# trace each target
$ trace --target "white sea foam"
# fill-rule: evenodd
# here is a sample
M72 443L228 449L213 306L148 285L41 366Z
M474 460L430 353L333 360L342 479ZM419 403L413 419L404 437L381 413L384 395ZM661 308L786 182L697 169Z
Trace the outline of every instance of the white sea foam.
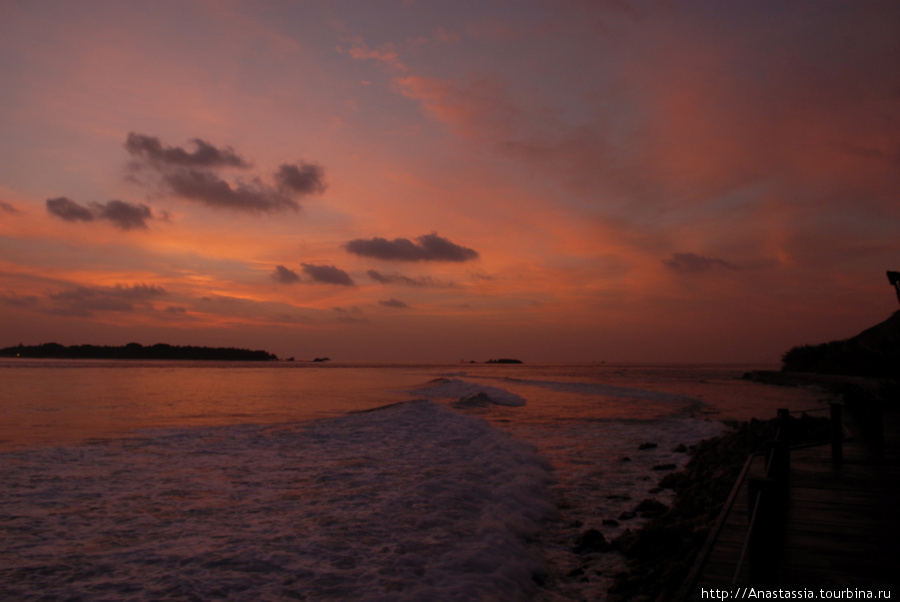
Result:
M6 489L0 504L0 595L5 599L83 598L98 599L155 599L162 598L420 600L530 599L534 592L533 573L541 570L542 559L525 541L536 534L541 520L554 511L546 492L550 472L532 448L480 420L425 400L303 425L204 427L145 432L141 438L98 440L91 445L34 449L3 454L0 477Z
M442 399L457 399L463 403L491 403L508 406L523 406L527 403L524 398L505 389L453 378L442 378L431 380L426 386L410 391L411 395Z
M660 401L702 403L699 399L679 394L647 389L617 386L598 383L582 382L563 382L539 380L532 380L505 378L511 382L567 393L574 393L582 395L590 395L621 398L629 398L637 400Z

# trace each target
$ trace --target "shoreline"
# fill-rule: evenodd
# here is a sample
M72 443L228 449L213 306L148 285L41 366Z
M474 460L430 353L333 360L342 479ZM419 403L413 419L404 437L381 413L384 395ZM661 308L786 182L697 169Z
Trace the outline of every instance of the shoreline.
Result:
M766 420L755 418L745 421L726 420L729 431L687 448L691 458L681 471L667 475L659 483L660 488L673 490L674 498L671 506L640 528L625 533L610 543L610 548L621 552L627 559L629 570L616 576L608 592L610 601L673 599L678 595L720 515L750 455L759 452L766 440L774 438L778 420L774 417ZM845 404L856 404L897 398L898 383L891 380L780 371L755 371L744 374L744 379L768 385L786 387L816 387L833 394ZM830 420L825 417L809 415L805 411L799 416L790 415L791 444L820 443L829 440Z

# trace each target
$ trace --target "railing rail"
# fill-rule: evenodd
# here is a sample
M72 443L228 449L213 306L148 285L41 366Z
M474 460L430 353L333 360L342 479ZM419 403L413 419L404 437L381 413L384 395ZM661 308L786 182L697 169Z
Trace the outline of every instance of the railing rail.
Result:
M766 584L774 581L777 568L777 559L783 540L783 525L787 509L788 480L790 464L789 413L786 409L778 409L778 426L775 438L765 442L764 473L762 477L751 478L748 482L748 530L732 580L733 585L741 582L741 576L745 561L749 563L749 582L755 584Z

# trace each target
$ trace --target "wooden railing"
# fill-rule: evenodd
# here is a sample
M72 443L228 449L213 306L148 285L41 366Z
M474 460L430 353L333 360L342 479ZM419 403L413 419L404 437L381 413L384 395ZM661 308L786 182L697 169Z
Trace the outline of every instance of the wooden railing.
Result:
M679 593L678 601L687 600L697 583L701 572L744 482L748 485L748 522L747 533L732 579L732 585L754 585L773 584L777 578L778 562L784 542L785 525L787 518L791 447L789 436L789 410L778 410L778 430L774 439L765 443L764 451L749 455L731 493ZM883 461L884 447L884 400L863 387L855 386L855 390L843 389L844 403L831 403L829 407L818 410L808 410L804 413L830 412L830 438L832 462L838 470L844 460L844 442L856 438L844 425L844 411L852 413L861 433L871 446L876 461ZM751 477L752 465L764 455L764 470L762 477ZM795 449L826 444L827 440L795 445Z
M774 582L777 569L778 555L783 544L784 523L787 511L788 489L788 481L790 466L789 411L781 408L778 412L778 427L775 439L767 441L765 445L765 469L763 477L752 477L748 482L748 508L749 520L747 536L731 584L738 584L745 560L749 563L749 583L763 585Z

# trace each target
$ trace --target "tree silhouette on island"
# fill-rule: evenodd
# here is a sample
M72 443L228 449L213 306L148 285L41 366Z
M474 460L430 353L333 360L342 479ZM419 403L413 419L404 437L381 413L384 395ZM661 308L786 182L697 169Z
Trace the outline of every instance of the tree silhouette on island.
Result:
M900 380L900 310L886 320L848 339L833 341L816 345L804 345L791 348L782 358L782 370L788 372L800 372L881 378ZM887 271L888 282L894 287L900 300L900 272Z
M233 348L189 346L177 346L161 343L150 346L144 346L138 343L132 343L122 346L108 346L86 345L64 346L57 343L46 343L41 345L31 346L21 345L0 349L0 357L44 358L51 359L113 359L136 360L203 360L226 361L278 361L277 356L262 350L252 350Z

